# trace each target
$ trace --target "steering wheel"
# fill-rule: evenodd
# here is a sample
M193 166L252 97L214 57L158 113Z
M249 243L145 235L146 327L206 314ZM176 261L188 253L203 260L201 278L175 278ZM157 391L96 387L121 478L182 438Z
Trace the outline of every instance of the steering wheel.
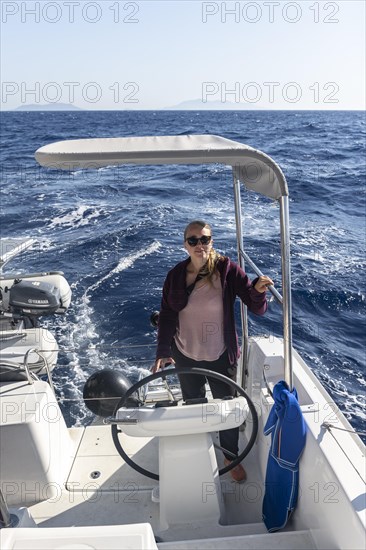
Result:
M250 438L244 450L227 466L219 470L219 475L223 475L239 464L250 451L255 441L258 431L258 416L254 404L244 390L239 385L229 378L221 374L209 370L198 368L181 369L171 368L159 371L140 380L128 389L126 393L117 404L114 413L114 417L118 409L124 406L124 404L130 396L142 387L150 382L159 378L165 380L167 376L176 374L183 375L198 375L216 379L226 383L227 385L236 390L237 393L245 398L252 416L252 430ZM159 475L149 471L141 467L130 458L123 449L118 436L118 428L117 424L112 424L112 437L117 451L127 464L140 473L155 480L159 480Z

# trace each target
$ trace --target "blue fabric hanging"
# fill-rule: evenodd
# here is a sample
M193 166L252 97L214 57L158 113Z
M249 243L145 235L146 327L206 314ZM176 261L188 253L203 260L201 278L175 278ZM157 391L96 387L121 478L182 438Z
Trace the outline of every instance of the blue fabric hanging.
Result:
M290 393L288 385L282 379L274 386L273 393L274 402L264 429L264 435L271 434L272 440L268 459L265 484L265 493L263 502L262 513L263 520L269 532L277 531L285 526L297 503L298 496L299 460L305 445L306 437L306 426L298 400L297 393L295 387Z

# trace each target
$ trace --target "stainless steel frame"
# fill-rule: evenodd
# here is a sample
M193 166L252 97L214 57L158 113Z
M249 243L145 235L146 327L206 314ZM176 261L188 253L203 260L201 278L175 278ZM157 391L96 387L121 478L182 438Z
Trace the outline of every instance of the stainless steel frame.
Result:
M282 287L282 296L272 285L269 290L275 298L278 303L282 304L283 320L284 367L284 378L291 391L293 386L292 351L292 312L291 289L290 254L289 208L288 196L283 196L279 199L280 211L281 255ZM245 261L249 264L257 276L261 276L262 272L244 251L243 246L241 202L240 189L240 181L236 178L234 173L234 196L237 242L238 262L241 268L245 270ZM242 352L241 359L238 366L238 382L244 389L246 386L246 381L248 373L248 353L249 347L248 324L247 309L241 302L242 344Z
M280 168L269 156L247 145L215 136L205 135L191 135L189 136L156 136L117 138L112 148L109 140L103 139L83 140L73 140L71 149L69 143L64 141L42 147L35 152L36 159L43 166L68 170L126 164L202 164L221 163L232 167L233 171L238 258L239 265L244 269L244 263L240 191L240 182L262 195L279 201L281 215L281 245L283 300L283 319L285 380L292 389L292 344L290 270L288 200L288 191L285 177ZM242 353L238 371L237 382L246 388L248 353L249 346L247 314L245 306L241 304L242 334Z
M248 320L247 307L240 301L241 320L242 328L242 353L239 360L237 377L237 381L245 390L246 386L246 381L248 373L248 353L249 347L248 324ZM242 222L241 205L240 182L233 171L234 195L236 228L237 244L238 262L240 267L245 270L244 258L241 252L243 247Z
M284 361L285 379L291 391L293 387L292 349L292 311L291 288L290 252L290 239L289 216L289 205L288 196L283 196L279 199L280 209L280 221L281 243L281 256L282 278L283 308L283 328L284 350Z

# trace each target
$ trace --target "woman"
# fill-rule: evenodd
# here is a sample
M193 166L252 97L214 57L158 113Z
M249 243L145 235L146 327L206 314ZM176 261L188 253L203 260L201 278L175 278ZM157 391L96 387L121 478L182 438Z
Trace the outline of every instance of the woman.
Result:
M264 314L267 308L266 287L274 283L268 276L262 276L251 282L242 269L228 258L220 255L214 250L211 229L207 223L199 220L189 223L184 232L184 246L190 257L177 264L168 274L164 284L161 308L158 325L158 343L154 372L173 362L177 369L196 367L212 370L234 379L239 351L238 341L235 328L234 305L236 295L247 305L250 311L259 315ZM180 380L184 400L205 396L205 376L180 375ZM220 431L220 444L224 451L226 466L238 455L239 428ZM208 381L214 398L221 398L234 393L228 385L220 381L208 378ZM246 472L240 464L230 471L232 478L239 482L246 480Z

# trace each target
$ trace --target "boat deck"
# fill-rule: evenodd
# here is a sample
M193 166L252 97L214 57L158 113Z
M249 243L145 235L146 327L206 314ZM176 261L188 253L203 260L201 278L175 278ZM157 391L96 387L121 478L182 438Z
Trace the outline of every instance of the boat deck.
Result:
M136 548L154 548L154 539L160 550L204 548L276 549L301 548L328 550L364 548L363 476L364 466L364 448L341 414L332 411L333 429L326 429L324 422L330 419L329 406L332 402L315 378L299 360L295 362L295 382L300 398L301 408L307 423L307 443L301 458L298 505L296 510L282 531L268 534L262 520L262 504L264 493L264 479L271 440L262 433L273 400L260 381L262 366L266 365L267 383L275 382L280 362L276 344L262 338L251 351L253 398L259 412L259 428L255 444L243 462L249 476L244 484L235 484L228 473L220 478L222 506L211 509L207 520L202 502L213 502L217 479L211 475L207 494L202 490L210 471L202 462L200 471L194 469L199 455L195 438L190 438L190 448L178 436L174 443L175 468L165 470L173 462L160 453L161 491L169 496L159 504L158 482L135 472L117 453L111 435L111 427L103 424L69 429L61 438L47 438L45 429L36 416L30 425L37 433L41 442L45 441L42 457L46 466L44 477L31 477L31 452L27 453L27 461L22 460L22 447L9 455L7 484L9 496L16 505L27 506L39 529L31 529L30 538L40 548L38 540L62 536L62 542L80 536L80 541L98 531L92 547L110 550L109 541L99 535L114 533L116 548L127 547L122 541L135 529L138 538L144 529L149 540L143 547L139 542ZM120 438L127 453L141 466L158 473L158 440L148 437L130 437L122 433ZM23 423L13 423L9 432L4 428L3 435L8 436L8 449L17 440L24 444ZM62 469L57 470L57 458L52 476L48 475L47 458L51 449L54 455L62 454ZM14 401L24 402L24 385L16 393L8 384L2 392ZM38 397L41 404L51 396L39 381ZM245 439L250 436L250 417L246 431L240 433L240 448L244 448ZM223 465L223 454L217 450L216 455L219 468ZM22 537L28 536L25 529L12 530ZM181 510L186 511L185 523L179 523ZM206 440L211 459L214 453L210 441ZM26 398L27 410L33 410L33 402ZM174 511L165 522L167 506ZM184 496L187 480L193 484ZM46 543L44 550L59 547ZM21 481L14 485L12 475ZM12 474L12 463L19 470ZM190 456L192 463L184 469ZM27 488L21 495L19 486ZM70 447L68 433L74 442ZM4 548L16 548L10 544ZM14 439L15 429L19 435Z
M117 453L112 440L110 427L103 425L84 428L73 428L71 431L77 451L66 485L54 498L30 506L30 511L38 526L44 528L53 527L111 525L138 523L150 523L160 548L195 548L198 540L200 548L210 548L209 539L219 537L224 539L222 548L276 548L273 536L268 535L261 518L261 510L263 494L263 480L260 473L259 460L255 446L244 462L248 476L247 483L239 484L232 481L228 473L221 477L222 496L227 518L225 524L204 523L176 526L171 530L160 531L159 522L158 482L135 471ZM158 472L158 444L156 439L144 438L133 438L122 433L123 444L126 451L139 465L154 472ZM285 548L316 548L307 534L293 532L290 538L291 528L287 527L285 535L289 545ZM219 467L223 467L223 459L221 451L216 451ZM245 546L243 537L250 542L251 546ZM209 490L207 496L203 493L202 498L209 498Z

